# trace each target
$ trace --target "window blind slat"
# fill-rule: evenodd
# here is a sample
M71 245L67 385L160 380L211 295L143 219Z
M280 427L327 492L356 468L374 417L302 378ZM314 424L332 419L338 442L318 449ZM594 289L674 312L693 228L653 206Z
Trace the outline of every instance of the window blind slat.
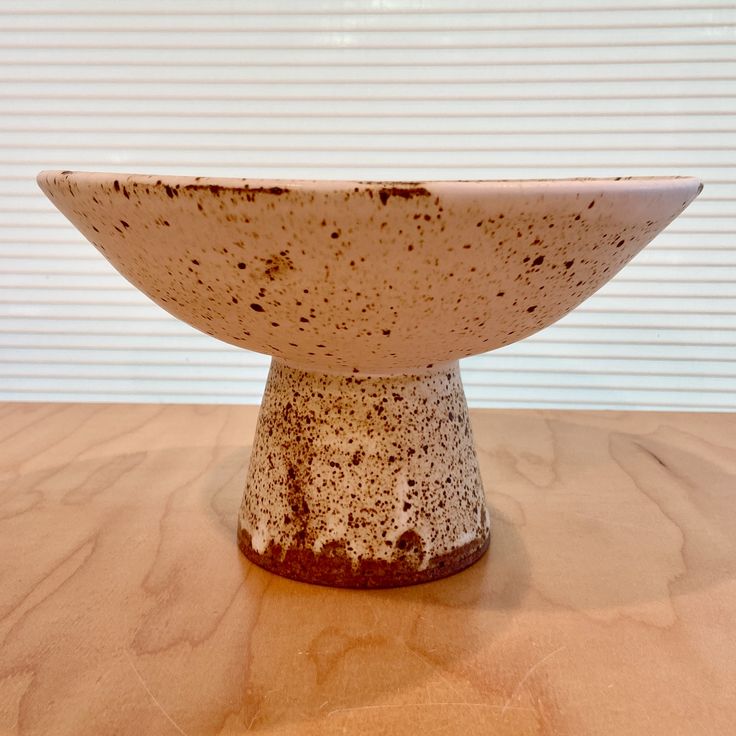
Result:
M41 168L277 178L440 179L690 174L702 178L707 188L691 208L598 294L560 322L518 344L464 361L464 380L471 405L732 410L736 407L736 145L736 11L731 0L649 0L615 3L610 0L531 0L503 5L482 0L405 0L370 4L341 0L182 3L178 0L110 4L99 0L13 0L0 5L0 399L150 401L259 401L268 365L268 356L237 350L179 323L130 286L42 197L33 180Z

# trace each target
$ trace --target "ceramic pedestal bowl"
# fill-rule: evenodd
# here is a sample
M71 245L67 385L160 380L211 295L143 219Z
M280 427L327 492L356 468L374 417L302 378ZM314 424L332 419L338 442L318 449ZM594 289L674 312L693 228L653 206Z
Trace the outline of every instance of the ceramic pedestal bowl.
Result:
M239 518L239 546L248 558L267 569L295 579L340 586L386 587L427 581L456 572L480 558L489 544L489 521L457 359L515 342L558 320L605 283L698 195L702 185L692 178L661 178L399 183L314 181L268 181L58 172L42 172L37 181L53 203L131 283L176 317L226 342L273 356Z

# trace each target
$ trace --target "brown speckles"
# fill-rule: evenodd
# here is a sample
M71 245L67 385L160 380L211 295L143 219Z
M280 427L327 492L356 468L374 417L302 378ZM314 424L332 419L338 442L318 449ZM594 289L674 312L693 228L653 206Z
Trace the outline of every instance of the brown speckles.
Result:
M386 205L390 197L397 197L405 199L410 199L416 197L430 197L431 193L424 186L393 186L389 187L382 187L379 191L379 197L382 204Z
M229 194L237 196L243 196L246 200L251 202L255 201L256 195L262 194L278 196L286 194L290 191L288 188L280 186L249 186L245 184L241 186L229 187L217 184L207 184L198 182L184 185L182 189L194 192L205 190L217 197Z
M415 530L411 529L404 532L397 540L394 546L394 558L400 560L413 559L415 564L424 557L424 542L421 536Z
M295 521L294 541L298 547L304 547L307 541L307 529L310 511L306 496L309 489L308 464L301 463L299 464L289 464L286 473L286 504L292 514L284 514L284 522L292 525L292 517Z
M251 303L250 306L251 309L256 312L265 312L264 308L261 304L255 303Z
M467 412L457 368L422 375L400 376L390 379L313 374L273 363L264 397L240 520L239 545L250 559L287 577L336 585L364 587L383 587L424 581L447 575L469 564L482 554L488 542L488 521ZM453 425L443 420L452 414Z
M284 186L282 182L265 182L100 175L98 188L86 173L47 177L43 185L73 220L85 219L86 231L134 283L142 284L175 315L226 340L262 352L274 352L295 365L340 372L393 372L442 362L509 343L557 319L619 269L680 208L696 185L673 196L671 209L665 212L665 196L652 199L652 208L628 207L634 195L612 190L611 185L581 182L579 189L544 183L515 185L431 183L363 183ZM249 305L258 304L268 315L259 319Z
M287 187L274 186L269 187L246 187L245 191L252 195L259 194L265 194L269 195L278 196L288 193L290 191Z
M269 281L273 281L280 277L287 275L289 272L294 270L294 265L286 250L281 252L261 260L264 266L264 274Z

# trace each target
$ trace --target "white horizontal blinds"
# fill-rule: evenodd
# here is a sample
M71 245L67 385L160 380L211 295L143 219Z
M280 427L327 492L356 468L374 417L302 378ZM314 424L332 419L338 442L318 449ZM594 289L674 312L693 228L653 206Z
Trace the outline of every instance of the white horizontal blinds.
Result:
M697 202L609 285L560 323L517 345L463 362L470 403L488 406L629 407L724 410L736 408L736 155L736 15L733 0L610 2L539 0L505 4L475 0L319 0L307 2L130 2L20 0L0 4L0 399L160 401L258 401L269 359L221 344L170 318L127 284L54 210L35 187L34 175L43 168L269 177L317 177L430 179L685 174L701 177L707 186Z

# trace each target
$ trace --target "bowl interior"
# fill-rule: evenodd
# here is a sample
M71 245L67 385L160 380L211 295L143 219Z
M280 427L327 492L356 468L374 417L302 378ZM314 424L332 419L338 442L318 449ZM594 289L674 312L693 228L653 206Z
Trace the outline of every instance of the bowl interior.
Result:
M435 365L509 344L557 321L611 278L696 197L703 186L696 179L684 177L510 181L420 182L272 181L72 172L42 172L37 179L44 193L122 275L162 307L193 326L226 342L279 357L300 368L343 372L391 373Z

